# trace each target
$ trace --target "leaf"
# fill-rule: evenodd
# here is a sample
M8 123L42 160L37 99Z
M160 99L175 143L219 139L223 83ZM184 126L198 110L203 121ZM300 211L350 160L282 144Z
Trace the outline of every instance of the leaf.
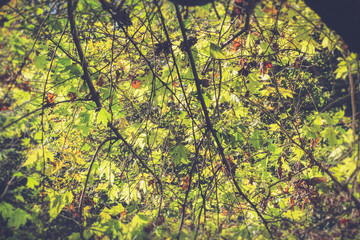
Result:
M122 213L125 209L121 204L117 204L119 205L116 205L110 208L110 209L105 207L103 211L102 212L102 213L107 214L111 216L115 216Z
M47 98L48 99L46 99L48 103L53 103L54 101L54 99L55 95L51 93L48 93Z
M171 151L171 152L174 157L174 161L175 165L179 165L181 163L187 163L188 156L190 153L186 147L182 144L181 144L177 146Z
M77 97L77 93L75 92L69 92L67 95L70 99L71 102L74 102L75 101Z
M82 112L79 114L80 122L83 123L89 123L90 119L90 114L87 112Z
M326 129L321 133L323 137L328 139L330 146L335 146L337 142L336 134L333 128L331 127L326 127L328 128L324 128Z
M15 195L15 199L20 202L24 203L25 201L25 200L22 195Z
M12 228L18 229L18 228L26 223L27 219L30 219L30 215L25 211L19 208L15 208L10 204L5 202L1 202L0 205L0 211L1 215L4 220L8 220L8 226Z
M120 190L118 186L114 184L110 189L108 195L111 200L114 200L118 198L120 193Z
M98 78L98 81L96 83L97 86L102 87L105 83L105 81L103 75L100 74Z
M257 130L255 130L252 135L251 140L250 140L254 147L254 148L258 150L260 148L262 139L260 132Z
M55 192L51 195L50 200L50 212L49 210L50 216L50 221L51 221L56 218L61 211L66 205L70 205L73 200L73 194L69 191L63 193L58 192L60 193Z
M35 57L34 62L35 67L39 69L44 69L46 67L48 60L47 62L47 57L44 53L43 55L39 55Z
M224 59L225 57L220 47L215 44L210 42L210 56L216 59Z
M146 235L148 234L143 231L143 227L148 223L148 218L142 213L137 213L139 214L135 215L131 221L128 226L128 230L131 236L130 239L146 239Z
M301 46L302 46L301 50L302 52L306 52L307 54L311 55L315 54L315 48L316 42L311 38L309 38L301 42Z
M136 80L132 80L131 82L131 86L136 89L137 88L139 88L141 84L141 82L140 81L135 79Z
M344 79L348 74L348 67L346 62L342 60L343 61L340 61L336 70L335 71L337 80L338 79L342 78Z
M6 219L11 217L12 216L14 211L14 207L10 204L5 202L1 202L0 205L0 212L3 219L6 220Z
M67 57L64 57L57 59L57 63L61 69L65 69L66 66L70 66L71 64L71 59ZM68 68L67 71L71 69L69 68Z
M111 118L111 114L107 112L103 107L99 112L97 118L97 124L101 124L100 123L106 127L107 125L107 124Z
M293 98L293 96L294 92L288 89L287 89L280 87L278 88L280 93L285 99L289 98Z
M29 220L30 216L26 211L25 211L19 208L16 208L14 212L13 211L13 215L9 218L8 223L9 227L13 227L16 229L17 229L21 226L26 224L28 218Z
M27 159L23 165L24 166L31 166L35 164L36 163L40 164L41 163L42 163L43 156L43 152L42 148L38 148L31 152L27 157ZM46 148L44 148L44 156L47 162L48 160L51 161L54 159L54 154Z
M257 79L257 78L256 74L250 74L249 76L249 80L248 87L249 91L254 94L258 91L260 86L260 82Z
M137 202L141 197L141 196L136 183L135 183L131 185L129 184L125 184L121 192L121 198L126 204L130 204L132 201Z
M38 186L40 182L39 182L38 178L31 176L27 178L27 182L26 186L29 188L34 189L36 185L37 186Z
M102 212L101 212L99 216L100 216L101 220L102 224L103 223L111 219L111 215L109 214L109 210L106 206Z
M273 154L274 153L277 147L277 145L271 142L273 141L269 140L268 141L268 146L269 152L270 150Z
M330 41L328 37L324 37L322 43L322 47L325 48L329 47L330 45Z

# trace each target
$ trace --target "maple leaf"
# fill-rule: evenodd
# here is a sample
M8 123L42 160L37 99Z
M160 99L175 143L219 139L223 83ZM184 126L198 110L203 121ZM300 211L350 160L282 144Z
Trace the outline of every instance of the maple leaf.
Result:
M136 89L136 88L140 87L141 83L139 80L136 79L131 81L131 86Z

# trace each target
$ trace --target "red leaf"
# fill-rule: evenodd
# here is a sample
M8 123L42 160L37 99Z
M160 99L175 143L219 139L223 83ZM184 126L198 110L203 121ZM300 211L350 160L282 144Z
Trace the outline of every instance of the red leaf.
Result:
M140 81L135 79L136 80L132 80L131 85L132 87L136 89L137 88L140 86L141 82Z
M294 200L292 196L290 198L290 208L293 212L294 208Z
M121 212L120 218L122 219L125 218L127 211L128 210L123 210L125 211Z
M47 99L48 103L53 103L54 102L53 98L54 100L55 95L51 93L48 93L48 95Z
M302 210L304 210L308 202L308 201L307 197L304 201L304 202L302 206Z
M341 220L340 218L340 225L346 225L348 221L346 218L342 218Z
M187 178L181 178L182 183L183 181L182 185L181 185L183 190L187 190L189 186L189 179L190 181L189 177L190 178L188 174L186 177Z

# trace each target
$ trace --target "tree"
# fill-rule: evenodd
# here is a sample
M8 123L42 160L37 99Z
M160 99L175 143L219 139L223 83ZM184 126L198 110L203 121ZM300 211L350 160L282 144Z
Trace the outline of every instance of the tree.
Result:
M359 66L357 55L346 49L337 35L323 24L318 16L301 1L264 1L256 5L241 1L218 1L198 7L184 7L168 1L135 0L131 1L84 0L74 1L28 1L16 0L1 9L0 81L1 167L8 170L1 173L0 207L3 238L116 238L162 239L167 238L189 239L331 238L357 238L360 211L359 192L358 119Z
M360 39L360 32L359 28L352 28L351 25L360 25L360 18L359 14L360 8L360 1L356 0L349 0L344 2L340 4L336 1L309 1L307 0L306 3L309 6L319 15L327 26L334 30L344 39L346 44L348 44L351 50L355 52L360 53L360 47L359 43Z

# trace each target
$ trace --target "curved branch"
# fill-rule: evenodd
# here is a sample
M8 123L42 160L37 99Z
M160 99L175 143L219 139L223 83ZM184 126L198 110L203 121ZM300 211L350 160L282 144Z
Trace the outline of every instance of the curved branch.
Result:
M92 167L99 152L105 143L112 140L119 140L119 139L115 137L111 137L106 139L99 145L91 159L90 164L84 185L81 195L79 206L79 213L81 225L81 231L80 233L82 236L83 232L83 227L82 225L83 223L81 219L82 219L83 208L84 198L85 193L90 175L92 168Z

